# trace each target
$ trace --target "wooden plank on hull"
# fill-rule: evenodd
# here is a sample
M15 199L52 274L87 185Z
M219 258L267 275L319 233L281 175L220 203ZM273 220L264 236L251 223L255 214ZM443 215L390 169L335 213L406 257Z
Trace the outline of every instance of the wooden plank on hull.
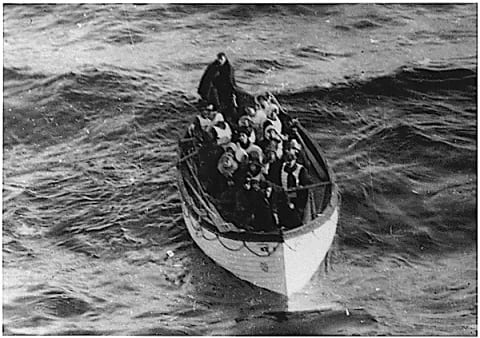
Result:
M233 251L226 249L219 241L208 241L201 237L195 235L191 222L196 222L194 219L187 223L187 227L194 240L204 253L218 264L238 277L255 285L283 294L286 292L286 282L284 273L283 254L283 247L281 243L272 255L265 257L260 257L256 256L245 248L237 251ZM206 237L212 237L216 234L210 233ZM228 244L233 246L233 243Z
M321 264L333 241L335 235L338 218L338 209L335 209L330 219L321 226L307 233L286 240L285 245L285 254L284 252L287 289L287 293L291 294L300 290L306 285Z

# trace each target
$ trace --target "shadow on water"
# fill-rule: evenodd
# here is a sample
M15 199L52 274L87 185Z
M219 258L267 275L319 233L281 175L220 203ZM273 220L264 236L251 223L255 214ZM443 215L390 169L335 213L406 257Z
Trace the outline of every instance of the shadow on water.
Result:
M271 311L281 311L287 309L287 297L256 286L240 279L228 271L218 265L204 254L196 245L193 249L196 253L191 253L189 261L186 266L189 271L189 277L188 294L194 296L197 303L203 303L231 309L237 311L241 316L252 311L256 312Z
M298 311L288 312L284 311L272 312L265 312L260 315L254 315L243 318L237 318L230 334L239 335L263 336L278 335L295 336L318 335L368 335L375 331L377 322L374 317L362 309L344 310L327 309L323 310Z
M302 294L297 296L287 297L253 285L240 279L216 264L212 260L202 253L198 247L192 246L188 251L188 258L184 265L187 271L186 282L183 287L184 293L181 306L175 314L180 322L184 320L190 321L195 318L201 317L207 325L205 331L201 334L216 335L339 335L367 334L378 331L376 319L362 308L347 309L337 303L321 298L305 302L302 297L317 297ZM185 312L186 307L191 308Z

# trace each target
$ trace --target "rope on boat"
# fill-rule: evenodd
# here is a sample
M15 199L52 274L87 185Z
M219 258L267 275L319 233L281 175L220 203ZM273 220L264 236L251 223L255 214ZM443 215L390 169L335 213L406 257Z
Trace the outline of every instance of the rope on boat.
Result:
M218 234L216 234L214 233L215 236L211 238L209 238L205 235L204 228L200 225L197 227L194 226L192 221L192 225L193 229L197 232L200 232L202 237L203 238L208 241L212 241L216 239L218 239ZM196 222L197 221L199 224L202 220L202 216L201 218L200 216L198 220L197 218L192 216Z
M263 255L261 254L259 254L253 250L247 245L245 241L243 241L243 243L246 249L255 255L259 257L268 257L272 255L276 250L280 244L281 243L277 243L277 244L273 249L272 251L267 251L267 253Z
M203 238L208 241L213 241L217 239L218 239L218 234L213 234L216 235L211 238L207 238L209 237L205 236L205 233L202 227L201 228L201 233Z
M219 235L215 233L215 236L214 236L210 238L205 235L205 233L204 229L200 224L197 228L194 224L194 222L192 222L192 226L195 231L201 233L201 237L208 241L212 241L216 240L227 250L236 252L241 250L241 249L245 247L248 250L255 255L259 257L268 257L272 255L277 249L280 244L281 243L277 243L277 244L273 249L266 252L266 254L259 254L250 248L245 241L246 240L242 240L242 242L238 248L232 248L227 245L221 240ZM194 217L192 213L191 215L199 224L202 220L201 216L200 218Z
M219 240L220 244L228 250L231 251L239 251L245 246L245 242L243 240L242 243L239 247L240 248L234 249L229 247L224 243L220 240L220 237L217 233L218 242Z

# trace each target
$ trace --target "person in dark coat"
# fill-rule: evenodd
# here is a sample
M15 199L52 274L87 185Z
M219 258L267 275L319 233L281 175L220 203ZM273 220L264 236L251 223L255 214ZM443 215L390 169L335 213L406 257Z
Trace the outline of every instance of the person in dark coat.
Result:
M234 74L234 70L224 53L219 53L215 61L208 65L199 83L198 92L202 99L212 104L221 112L222 112L229 123L233 123L237 117L236 114L236 84Z
M254 231L267 232L278 231L277 225L277 221L275 217L274 210L272 207L272 195L271 186L267 192L267 181L255 181L251 183L251 187L245 192L249 202L249 208L253 214L252 223Z
M289 149L285 154L285 161L281 167L279 180L282 188L286 191L290 189L308 185L312 183L306 168L297 162L297 153ZM288 228L293 228L301 225L303 218L304 212L308 199L308 190L306 189L286 193L288 197L288 203L287 208L282 208L279 216L282 224L283 225Z
M267 180L277 185L281 185L280 178L280 171L282 166L282 162L280 158L278 158L275 144L271 144L266 147L264 151L265 156L263 163L264 173Z

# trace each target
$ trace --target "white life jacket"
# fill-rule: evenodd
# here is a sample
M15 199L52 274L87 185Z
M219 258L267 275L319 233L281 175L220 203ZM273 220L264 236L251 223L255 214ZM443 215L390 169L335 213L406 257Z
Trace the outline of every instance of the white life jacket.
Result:
M253 128L252 130L249 137L247 138L250 140L251 144L255 143L256 141L256 136L255 131Z
M276 112L278 115L279 108L276 104L269 102L264 109L265 113L268 115L272 113L272 112Z
M295 186L293 187L288 187L288 174L285 170L287 163L283 163L281 170L281 183L282 187L286 190L290 188L294 188L299 186L300 182L299 183L299 178L300 172L303 167L301 164L296 163L296 167L292 174L294 176L295 180ZM291 199L296 197L296 192L289 192L288 195Z
M248 161L248 154L245 148L244 150L237 142L237 149L235 152L235 158L237 161L238 162L244 164Z
M267 115L266 114L263 110L259 109L260 110L256 110L256 112L255 116L250 116L251 119L253 123L253 127L256 129L260 129L262 128L264 123L267 119Z
M238 142L237 144L237 148L235 153L235 157L238 162L243 164L247 163L249 157L249 153L252 152L259 152L260 154L260 161L263 161L263 152L260 147L252 143L250 143L249 147L245 149L241 147L241 146Z
M211 125L212 123L212 121L208 118L204 118L200 115L196 115L198 116L196 117L202 130L205 131L207 131Z
M218 122L225 121L223 115L220 113L216 113L214 117L211 121L212 125L214 125Z
M280 159L282 158L283 154L283 144L284 143L280 142L277 147L276 152L277 158Z
M229 143L231 141L232 135L231 129L227 122L226 124L225 122L225 129L222 129L217 126L213 126L214 131L215 129L216 135L216 141L218 145L225 145Z
M269 118L268 121L270 121L275 130L277 131L279 135L282 135L282 124L279 118L277 116L276 120L273 120Z

